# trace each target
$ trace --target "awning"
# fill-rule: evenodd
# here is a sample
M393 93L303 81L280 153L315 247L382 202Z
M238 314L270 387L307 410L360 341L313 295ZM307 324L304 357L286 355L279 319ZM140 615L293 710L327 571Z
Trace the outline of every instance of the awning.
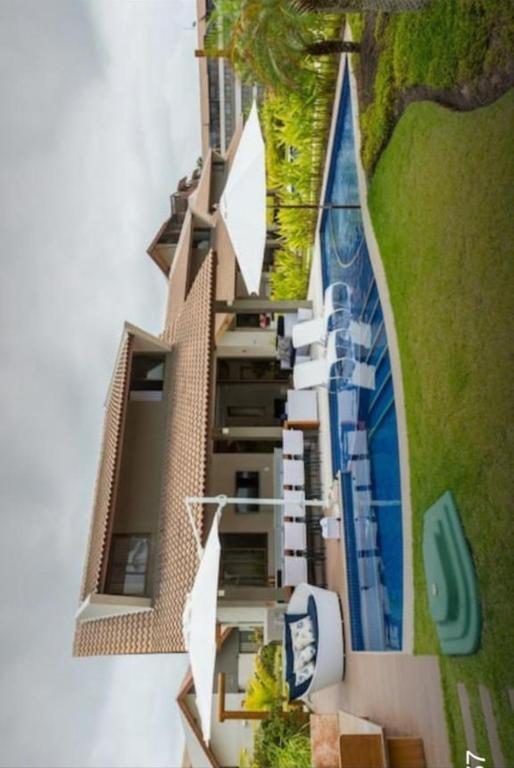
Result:
M247 290L251 294L258 294L260 284L266 237L266 193L265 148L259 121L256 103L254 102L239 143L224 191L220 200L219 209L227 228Z
M213 686L216 652L216 616L219 567L221 551L218 530L218 515L216 513L200 563L192 591L189 596L184 612L183 621L184 640L189 653L191 669L194 682L196 702L200 717L203 737L207 743L210 739Z

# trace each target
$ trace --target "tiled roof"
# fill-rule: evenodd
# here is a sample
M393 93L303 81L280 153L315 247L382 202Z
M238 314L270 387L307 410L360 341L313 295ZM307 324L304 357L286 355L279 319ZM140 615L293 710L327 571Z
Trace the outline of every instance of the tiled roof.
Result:
M205 492L213 335L213 301L215 262L213 254L208 254L178 314L168 321L163 336L172 346L171 357L172 380L170 388L166 459L161 510L160 552L158 584L152 611L77 623L74 651L75 655L102 655L106 654L179 652L185 650L182 635L182 613L186 596L192 587L197 567L196 549L183 498L188 495L202 496ZM84 587L84 594L97 589L101 555L106 529L109 508L103 497L109 497L103 486L113 488L102 479L115 460L113 437L120 422L121 402L117 393L123 377L123 365L119 360L120 381L111 390L111 397L106 416L105 436L91 539L91 550ZM196 513L198 528L202 526L202 510L198 508Z
M125 334L120 349L111 385L105 417L103 441L97 478L94 507L88 549L88 557L81 592L82 600L89 593L97 591L100 580L102 562L110 512L113 499L113 491L115 483L122 421L123 405L126 395L129 361L132 342L132 336Z
M186 296L187 285L191 251L192 225L192 213L188 211L185 217L184 222L173 260L169 277L169 283L165 324L165 329L164 333L169 337L173 326L183 308Z
M236 290L236 258L232 243L222 216L218 214L216 218L215 237L215 246L217 257L217 269L216 300L231 301L235 298ZM233 315L221 314L216 314L215 327L215 331L216 339L220 335L222 331L233 318Z
M211 185L212 163L212 150L209 150L203 159L203 164L200 179L194 194L193 201L195 210L210 215L210 199Z

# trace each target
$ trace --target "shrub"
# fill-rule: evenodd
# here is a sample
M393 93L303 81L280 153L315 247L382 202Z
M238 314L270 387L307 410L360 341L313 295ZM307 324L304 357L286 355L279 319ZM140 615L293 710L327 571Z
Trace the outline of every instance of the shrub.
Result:
M275 708L270 714L269 719L262 721L256 730L254 740L254 750L252 764L252 768L310 768L310 742L308 725L304 722L303 715L300 711L294 710L284 713Z
M282 704L282 691L283 687L281 659L281 645L277 643L270 643L262 648L256 656L254 666L254 673L248 683L243 703L244 708L248 710L270 711L277 706Z
M309 271L306 257L300 253L293 253L279 249L275 255L274 269L271 276L272 295L277 300L288 300L301 299L306 297L309 277Z

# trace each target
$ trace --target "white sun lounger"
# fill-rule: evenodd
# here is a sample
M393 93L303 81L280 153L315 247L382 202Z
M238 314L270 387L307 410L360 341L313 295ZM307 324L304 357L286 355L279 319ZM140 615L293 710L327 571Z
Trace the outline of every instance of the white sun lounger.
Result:
M368 451L367 430L353 430L346 432L346 440L347 452L350 458L355 458L359 456L368 457Z
M292 456L303 457L304 449L304 444L303 431L301 430L290 429L282 431L282 436L283 456Z
M350 389L344 390L338 393L338 399L339 411L342 424L346 423L356 425L358 421L359 401L359 397L358 390L354 388Z
M284 522L284 537L283 546L285 551L306 551L307 547L306 527L304 522Z
M283 460L283 486L290 486L302 488L305 484L305 479L304 462L301 460L287 460Z
M307 559L303 556L285 556L284 561L283 586L295 586L307 582L308 580Z
M324 310L326 315L330 315L339 308L349 308L351 304L352 289L346 282L340 281L336 281L327 287L324 294Z
M370 489L358 490L353 482L352 494L352 498L354 514L354 518L360 517L365 518L370 518L372 515L372 509L371 505L372 499Z
M364 518L361 518L354 521L356 545L357 550L375 550L377 546L377 523Z
M302 348L316 343L324 345L331 333L337 332L345 335L352 344L359 345L368 348L371 346L371 328L370 324L359 321L352 320L349 311L341 309L329 316L323 316L304 322L298 323L293 327L292 336L292 340L294 348ZM329 331L329 319L335 315L336 314L342 317L342 326Z
M293 371L293 380L295 389L304 389L321 386L329 386L332 381L341 380L347 385L371 389L375 389L375 367L355 360L349 357L345 357L332 361L327 356L295 365Z
M362 556L358 555L357 562L360 588L369 589L380 585L380 569L381 561L380 557L375 555L367 556Z
M368 488L371 484L370 462L369 459L360 459L349 463L349 467L352 477L352 481L354 488L360 487L361 488Z
M352 289L345 283L340 281L329 285L325 291L323 311L319 317L315 318L309 319L307 315L298 311L297 320L292 330L293 347L298 348L315 343L325 343L329 328L331 318L337 315L344 328L348 327L351 320L350 306Z
M305 491L301 490L286 490L283 491L284 502L283 511L284 517L301 518L305 518L306 514L305 507Z

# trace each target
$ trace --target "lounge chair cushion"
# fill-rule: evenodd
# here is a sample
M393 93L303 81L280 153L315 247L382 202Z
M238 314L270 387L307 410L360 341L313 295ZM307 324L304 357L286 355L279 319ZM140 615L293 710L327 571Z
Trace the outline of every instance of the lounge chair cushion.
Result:
M307 614L301 616L290 614L285 614L284 648L285 664L285 678L289 688L289 697L291 701L302 696L307 690L310 684L311 678L315 668L317 654L318 634L318 627L316 606L314 597L310 596L308 600L307 609ZM311 674L305 681L300 684L296 684L296 677L294 667L294 653L290 628L290 624L295 622L299 619L305 618L308 615L312 623L312 629L315 640L313 644L315 651L315 655L311 662L313 666Z
M293 650L296 654L298 653L308 646L313 644L316 639L314 634L312 620L308 615L298 621L289 623L289 628L292 640Z
M299 669L295 674L295 686L301 686L304 682L309 682L312 677L314 673L315 669L314 663L311 661Z
M294 652L294 669L295 673L297 673L310 662L315 658L316 654L316 649L313 643L301 649L299 652Z

